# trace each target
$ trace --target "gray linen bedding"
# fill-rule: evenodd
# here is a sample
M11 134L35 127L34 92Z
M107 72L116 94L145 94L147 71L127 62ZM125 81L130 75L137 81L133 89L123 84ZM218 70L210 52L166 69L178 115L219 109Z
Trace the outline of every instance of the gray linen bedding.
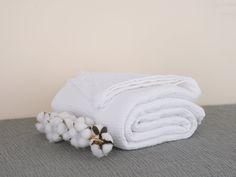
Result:
M64 142L53 144L49 143L45 138L43 134L39 134L34 127L35 119L31 118L14 120L6 120L0 121L0 177L94 177L113 177L117 176L124 177L128 176L133 177L204 177L236 177L236 105L227 105L223 106L204 106L207 116L194 135L190 139L166 143L149 148L131 151L123 151L115 148L106 158L98 159L93 156L89 149L75 149L68 143Z

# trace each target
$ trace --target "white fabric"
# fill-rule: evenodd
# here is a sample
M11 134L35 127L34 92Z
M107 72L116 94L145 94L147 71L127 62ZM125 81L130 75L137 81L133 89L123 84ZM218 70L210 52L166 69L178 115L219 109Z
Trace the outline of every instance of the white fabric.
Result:
M165 142L170 141L188 138L193 134L197 127L201 122L205 115L204 110L200 107L193 103L200 96L201 92L196 82L192 78L172 75L145 75L117 73L80 73L77 77L70 80L66 84L55 97L52 103L53 109L58 112L65 111L73 113L79 116L87 116L94 119L98 123L106 125L114 140L114 146L124 149L136 149L154 145Z

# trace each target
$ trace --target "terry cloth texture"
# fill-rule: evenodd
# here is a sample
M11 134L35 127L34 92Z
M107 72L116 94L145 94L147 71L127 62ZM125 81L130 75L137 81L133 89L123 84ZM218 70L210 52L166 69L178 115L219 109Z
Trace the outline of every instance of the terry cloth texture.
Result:
M78 116L86 116L92 119L97 123L107 126L109 132L112 136L116 147L127 150L137 149L155 145L165 142L189 138L195 131L205 115L204 110L194 103L202 93L197 83L194 79L188 77L172 75L146 75L119 73L94 73L88 72L79 74L78 76L68 81L55 97L52 102L52 108L57 112L70 112Z
M41 134L34 128L35 119L8 120L0 121L0 176L3 177L112 177L206 177L236 177L236 105L228 105L226 106L205 106L206 116L202 124L192 137L188 139L170 142L143 149L130 151L125 151L115 148L107 157L100 159L94 158L89 149L76 149L66 142L52 144L47 141L43 134Z

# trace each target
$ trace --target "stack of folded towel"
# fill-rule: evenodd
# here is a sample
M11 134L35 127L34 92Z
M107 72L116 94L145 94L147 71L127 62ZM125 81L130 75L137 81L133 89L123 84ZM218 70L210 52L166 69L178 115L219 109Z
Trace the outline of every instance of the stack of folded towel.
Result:
M80 116L90 117L97 123L102 124L108 127L109 132L112 136L114 141L114 145L119 148L128 150L141 148L159 144L165 142L189 138L193 134L204 117L205 113L203 109L194 103L200 95L201 91L196 81L191 78L173 75L148 75L136 74L114 73L81 73L76 77L68 81L65 86L61 89L52 101L52 106L54 111L61 112L65 111Z

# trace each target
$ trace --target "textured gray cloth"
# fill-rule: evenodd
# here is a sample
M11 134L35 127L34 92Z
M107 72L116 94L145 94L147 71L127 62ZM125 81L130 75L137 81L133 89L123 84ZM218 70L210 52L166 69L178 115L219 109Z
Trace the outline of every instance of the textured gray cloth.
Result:
M236 105L229 105L225 106L205 106L206 117L202 124L191 138L163 144L148 148L132 151L123 151L115 148L106 158L98 159L93 156L89 149L82 150L78 150L65 142L52 144L47 141L43 134L39 134L34 127L35 119L28 119L0 121L0 177L88 177L96 177L117 176L124 177L128 176L133 177L159 177L157 176L166 177L236 177Z

